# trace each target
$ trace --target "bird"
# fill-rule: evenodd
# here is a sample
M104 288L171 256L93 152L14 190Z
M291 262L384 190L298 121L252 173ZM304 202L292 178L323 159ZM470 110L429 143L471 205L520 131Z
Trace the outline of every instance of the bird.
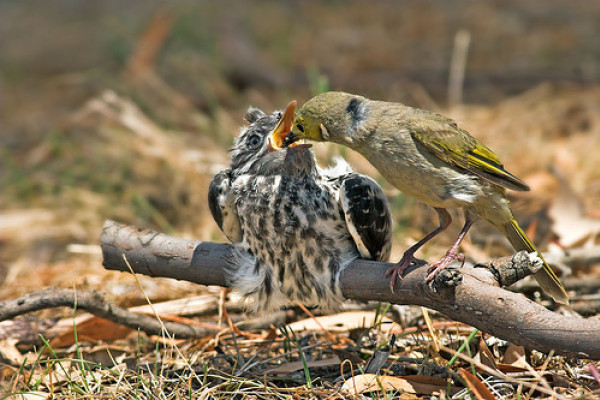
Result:
M298 304L315 307L324 312L339 310L344 300L339 284L340 273L357 257L385 262L390 256L392 240L392 214L382 189L374 179L352 171L347 163L341 161L335 166L323 170L318 166L311 150L312 144L297 142L284 146L283 142L291 128L296 102L291 102L283 112L266 113L250 106L244 117L248 125L243 127L231 151L231 166L216 174L209 186L208 203L215 222L237 250L235 266L227 274L230 286L241 293L250 312L263 313Z
M415 252L431 239L447 228L453 222L448 209L464 209L465 222L457 239L442 258L430 266L427 283L456 259L462 260L463 256L458 251L461 242L475 221L479 219L486 220L502 232L517 251L524 250L542 255L516 221L506 195L506 189L526 191L530 188L521 180L506 170L496 154L481 142L459 126L454 120L434 112L397 103L371 100L365 97L344 92L331 91L316 95L298 109L291 131L283 141L288 145L302 139L332 142L347 146L364 156L381 174L389 182L402 192L434 208L439 218L439 226L408 249L397 264L388 270L391 290L407 268L413 264L420 265L426 262L415 257ZM557 303L568 304L568 296L563 286L549 265L544 260L542 269L534 275L543 290L551 296Z

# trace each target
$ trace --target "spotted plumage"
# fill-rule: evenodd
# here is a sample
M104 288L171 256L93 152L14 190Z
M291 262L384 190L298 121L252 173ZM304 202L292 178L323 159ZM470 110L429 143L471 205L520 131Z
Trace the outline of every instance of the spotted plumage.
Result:
M340 273L352 260L358 257L383 261L388 259L391 246L392 221L388 203L380 187L371 178L352 172L347 164L342 162L334 168L322 170L316 164L312 152L305 146L274 149L270 142L270 135L282 116L281 112L266 114L252 107L245 116L249 125L242 129L231 154L232 160L231 167L217 174L211 183L209 191L209 205L215 220L227 237L239 248L237 266L229 274L230 285L243 294L252 310L265 312L300 302L308 306L318 306L324 310L337 310L344 300L338 284Z

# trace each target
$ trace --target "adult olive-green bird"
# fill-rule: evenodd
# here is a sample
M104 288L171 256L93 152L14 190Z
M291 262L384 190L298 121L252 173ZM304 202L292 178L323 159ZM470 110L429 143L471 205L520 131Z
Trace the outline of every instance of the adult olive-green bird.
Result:
M431 266L428 281L462 255L458 253L459 245L473 223L479 218L487 220L504 234L515 249L539 252L515 220L505 193L507 188L520 191L530 190L527 185L504 168L499 159L491 150L463 129L459 128L454 120L426 110L413 108L397 103L370 100L364 97L342 92L328 92L316 96L303 105L297 112L292 130L286 139L290 143L302 138L318 141L329 141L344 145L358 152L374 165L385 178L402 192L434 207L439 217L439 226L407 250L400 261L387 272L392 276L390 284L393 291L395 281L411 263L425 263L414 256L415 252L428 241L448 227L452 220L447 209L462 208L465 214L465 223L456 241L441 260ZM544 260L544 267L534 275L541 287L559 303L568 304L568 297L563 286L548 264Z

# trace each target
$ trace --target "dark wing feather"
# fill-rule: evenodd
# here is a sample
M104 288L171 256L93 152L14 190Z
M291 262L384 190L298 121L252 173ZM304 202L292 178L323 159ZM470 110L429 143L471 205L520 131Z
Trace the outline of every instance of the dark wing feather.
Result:
M528 186L517 177L505 170L499 159L488 147L464 130L458 128L455 121L438 114L423 111L423 118L417 117L411 121L408 128L413 138L430 152L445 162L468 171L495 184L511 189L521 191L529 190Z
M392 216L387 200L380 186L372 179L356 173L351 173L340 178L341 182L340 191L340 203L350 232L362 257L379 261L387 261L390 255L392 238Z
M232 243L242 242L242 229L230 195L230 187L231 181L230 174L230 170L226 169L217 173L209 185L208 198L209 208L214 219L221 230Z

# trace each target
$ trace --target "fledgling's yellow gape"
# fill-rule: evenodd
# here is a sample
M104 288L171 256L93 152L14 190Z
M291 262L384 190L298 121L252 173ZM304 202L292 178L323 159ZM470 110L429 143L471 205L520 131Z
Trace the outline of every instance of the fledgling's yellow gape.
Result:
M504 234L515 249L539 252L515 220L505 193L505 188L522 191L529 190L528 186L505 169L496 155L481 142L459 127L454 120L429 111L410 107L397 103L370 100L364 97L342 92L327 92L311 99L298 110L287 142L303 138L318 141L329 141L347 146L361 154L376 167L387 180L404 193L434 207L439 217L440 226L406 251L400 261L387 272L392 275L391 286L393 290L395 279L413 262L423 263L413 255L422 245L442 231L452 222L447 208L462 208L465 213L465 224L457 240L442 259L433 265L428 280L450 264L454 259L459 258L458 247L471 225L480 217L490 222ZM541 287L559 303L568 304L568 297L564 288L548 264L544 260L544 266L534 275Z

